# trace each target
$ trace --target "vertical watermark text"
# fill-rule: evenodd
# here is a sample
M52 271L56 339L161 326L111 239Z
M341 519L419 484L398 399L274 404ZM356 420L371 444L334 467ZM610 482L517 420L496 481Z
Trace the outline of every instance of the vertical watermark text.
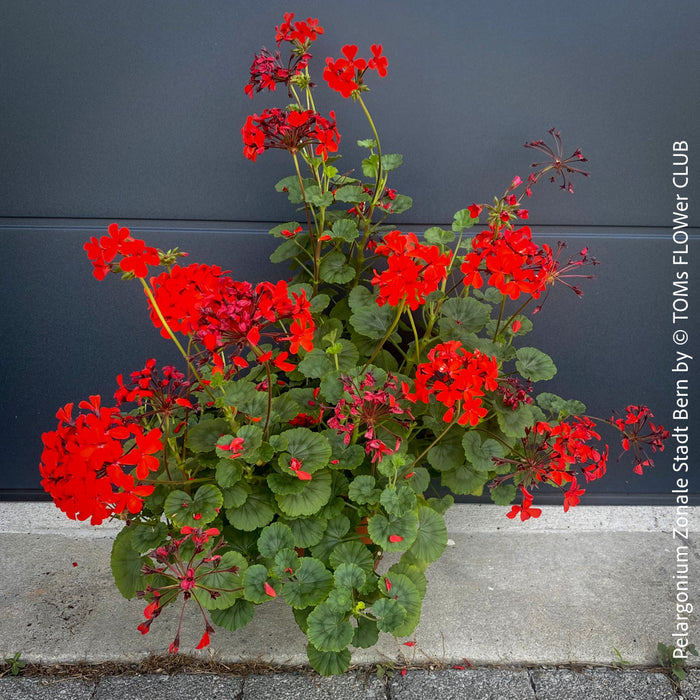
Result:
M690 640L690 616L693 611L693 603L690 599L689 545L688 541L690 526L689 496L691 483L690 464L690 391L692 356L688 351L691 304L690 290L691 282L688 224L690 205L689 183L690 161L689 144L685 141L675 141L672 146L673 165L672 182L675 194L672 217L672 319L673 329L672 334L675 355L671 371L674 390L673 428L671 434L673 441L673 470L676 477L672 493L676 504L675 522L673 532L675 543L675 624L673 658L687 659Z

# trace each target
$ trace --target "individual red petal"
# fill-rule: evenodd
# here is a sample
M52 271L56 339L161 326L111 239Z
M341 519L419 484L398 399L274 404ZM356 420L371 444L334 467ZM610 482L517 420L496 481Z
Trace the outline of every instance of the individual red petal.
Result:
M210 640L209 635L207 631L205 631L199 643L196 647L196 649L200 649L204 648L210 644Z

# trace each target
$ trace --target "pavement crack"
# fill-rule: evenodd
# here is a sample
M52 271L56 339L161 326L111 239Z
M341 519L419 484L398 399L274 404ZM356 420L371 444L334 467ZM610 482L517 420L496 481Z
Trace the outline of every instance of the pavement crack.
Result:
M527 675L528 673L528 678L533 692L533 696L534 700L538 700L536 687L533 675L533 671L532 670L528 670Z

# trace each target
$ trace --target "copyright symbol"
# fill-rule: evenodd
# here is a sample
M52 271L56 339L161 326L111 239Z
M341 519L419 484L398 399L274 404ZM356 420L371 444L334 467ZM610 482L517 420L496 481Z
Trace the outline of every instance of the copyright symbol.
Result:
M688 335L687 331L681 329L674 331L673 336L674 343L677 345L683 345L687 343L688 339Z

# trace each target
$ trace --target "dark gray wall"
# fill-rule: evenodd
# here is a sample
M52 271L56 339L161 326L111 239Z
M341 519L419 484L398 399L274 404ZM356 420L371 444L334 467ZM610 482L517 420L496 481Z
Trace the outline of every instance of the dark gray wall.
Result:
M137 369L148 356L177 360L147 323L142 294L135 285L93 281L81 244L112 220L131 221L136 232L155 244L178 245L192 252L191 260L218 263L251 280L275 274L264 262L271 243L264 234L267 223L292 218L288 202L273 191L273 183L291 170L284 153L265 153L255 165L243 159L239 128L247 115L284 98L260 95L251 103L243 92L253 54L263 45L274 48L274 29L285 11L319 17L327 32L315 43L313 72L319 83L324 58L355 42L366 55L370 43L382 43L389 60L388 78L371 77L368 101L387 152L403 152L405 162L392 184L414 198L414 208L400 217L401 226L421 231L426 225L450 221L454 210L500 193L515 174L526 176L532 156L521 144L544 135L551 125L562 130L567 154L579 145L590 161L591 178L578 180L574 197L543 185L530 207L534 229L555 242L563 233L574 251L586 244L602 262L582 301L559 290L538 319L537 343L556 358L560 374L545 388L580 399L601 416L629 401L653 404L660 422L672 424L671 261L671 142L686 139L694 150L700 142L699 46L700 6L697 2L469 2L367 1L251 4L229 0L77 1L3 0L0 33L0 234L7 263L3 268L5 346L1 370L5 391L0 423L7 444L0 462L0 487L19 495L38 486L39 433L53 428L56 407L99 391L110 394L116 374ZM640 480L622 465L596 487L601 499L663 502L670 498L671 454L659 456L656 470ZM319 85L319 109L336 108L346 168L358 167L355 139L369 136L359 110ZM691 202L691 224L699 223ZM697 254L690 259L697 278Z

